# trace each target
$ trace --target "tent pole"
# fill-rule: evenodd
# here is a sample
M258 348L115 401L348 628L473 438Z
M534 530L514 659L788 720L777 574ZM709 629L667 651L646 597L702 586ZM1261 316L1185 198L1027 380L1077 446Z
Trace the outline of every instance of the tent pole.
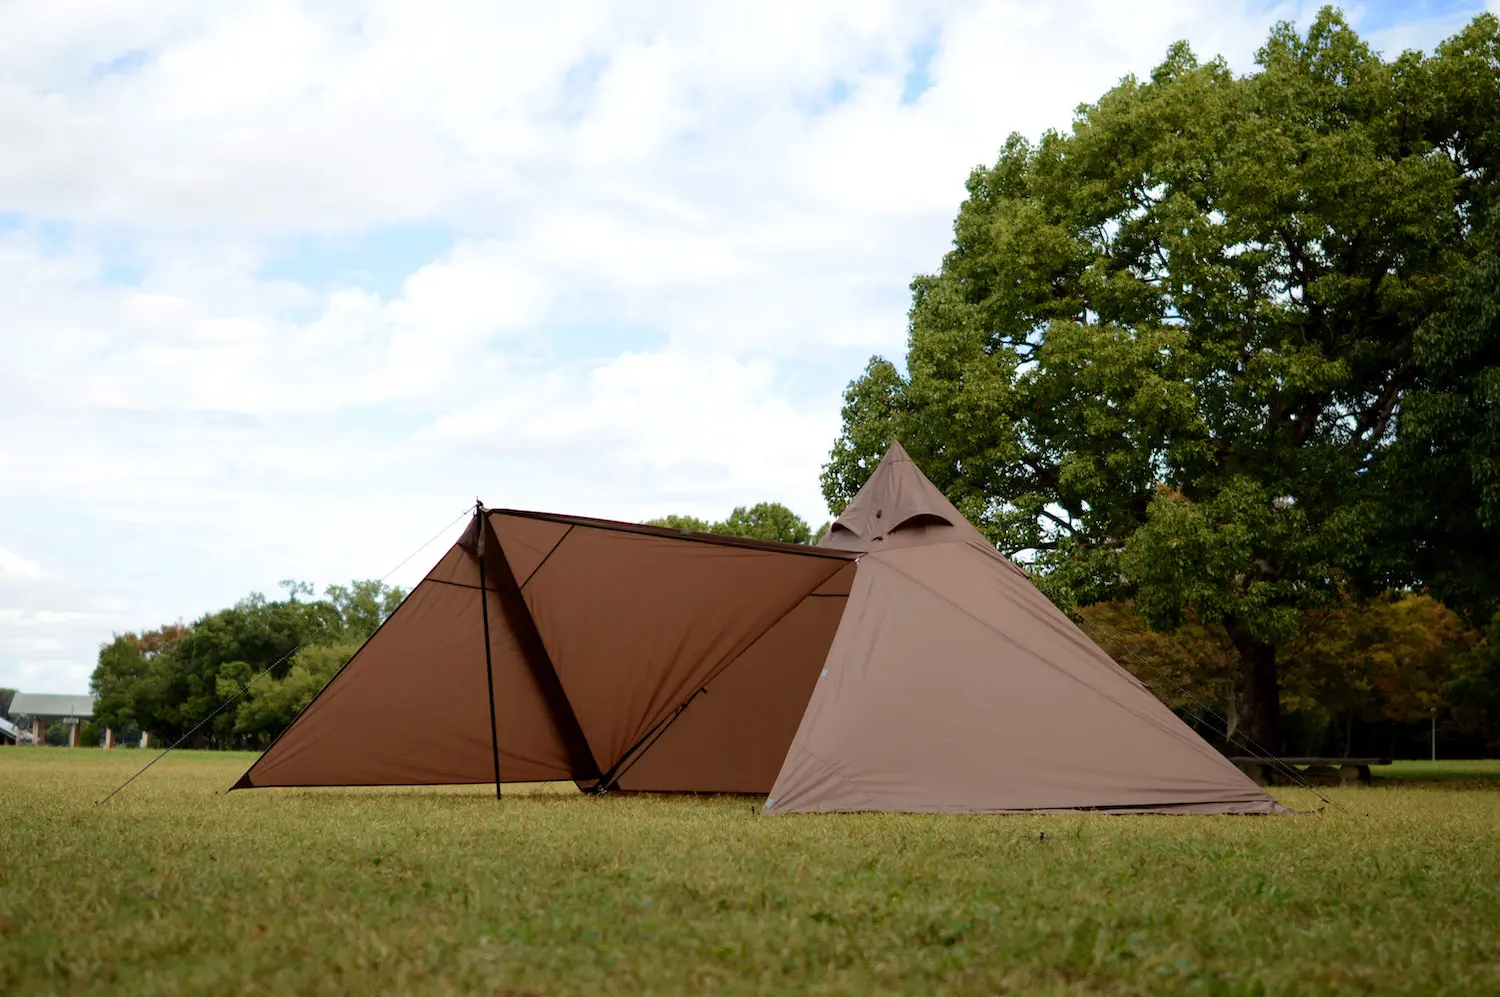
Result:
M489 701L495 785L497 801L502 798L498 753L498 740L495 707L491 642L488 617L484 533L486 525L482 504L476 501L475 513L478 530L476 537L476 550L478 554L483 632Z

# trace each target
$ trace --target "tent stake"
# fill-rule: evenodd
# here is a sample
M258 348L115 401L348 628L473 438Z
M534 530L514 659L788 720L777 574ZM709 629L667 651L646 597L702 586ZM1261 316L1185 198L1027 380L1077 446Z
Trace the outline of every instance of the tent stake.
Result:
M489 701L491 734L496 796L497 800L502 798L498 751L497 723L495 710L492 654L488 616L485 565L485 553L484 532L487 525L483 512L482 504L476 501L475 512L478 529L476 540L476 549L479 562L479 571L483 632Z

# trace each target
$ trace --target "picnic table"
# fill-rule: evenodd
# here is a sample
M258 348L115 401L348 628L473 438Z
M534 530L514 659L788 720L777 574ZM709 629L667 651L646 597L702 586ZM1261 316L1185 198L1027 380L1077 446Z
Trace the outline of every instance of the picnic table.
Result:
M1310 784L1343 785L1356 782L1366 784L1371 782L1371 766L1392 764L1389 758L1284 757L1231 756L1230 760L1259 785L1290 784L1297 782L1287 772L1295 771Z

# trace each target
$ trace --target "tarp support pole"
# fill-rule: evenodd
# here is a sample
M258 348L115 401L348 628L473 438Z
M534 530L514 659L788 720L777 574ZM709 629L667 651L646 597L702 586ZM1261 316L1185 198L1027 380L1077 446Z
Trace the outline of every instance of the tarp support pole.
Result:
M488 605L485 566L486 545L484 541L484 533L487 525L482 505L476 501L475 513L478 532L476 539L476 552L478 557L484 644L486 665L495 785L497 801L502 798L498 748L497 724L494 697L493 665L488 614Z

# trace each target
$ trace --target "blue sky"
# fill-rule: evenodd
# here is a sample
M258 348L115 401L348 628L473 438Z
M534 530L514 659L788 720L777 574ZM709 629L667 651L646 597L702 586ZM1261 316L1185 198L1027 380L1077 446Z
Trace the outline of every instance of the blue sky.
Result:
M534 4L190 3L185 0L67 0L17 0L0 8L0 295L0 685L64 693L84 690L100 643L117 632L195 616L293 576L321 585L383 574L473 501L635 519L674 511L714 517L761 499L783 500L815 524L827 518L816 479L839 425L840 391L873 353L901 357L910 278L939 264L969 169L992 159L1007 133L1040 134L1128 73L1147 73L1176 38L1245 72L1274 20L1309 20L1317 5L1236 0L758 4L592 4L554 13ZM1431 47L1483 8L1478 2L1365 3L1345 8L1376 48ZM392 577L410 585L441 552L439 543Z

